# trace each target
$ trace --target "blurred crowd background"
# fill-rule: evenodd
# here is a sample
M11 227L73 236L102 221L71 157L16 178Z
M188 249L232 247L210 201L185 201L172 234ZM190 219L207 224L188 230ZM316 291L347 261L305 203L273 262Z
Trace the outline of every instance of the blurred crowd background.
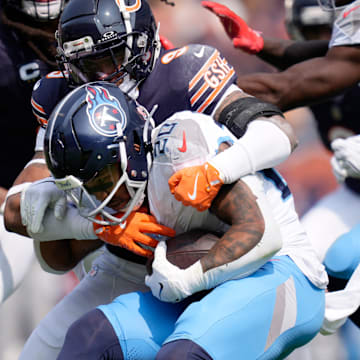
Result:
M76 278L72 274L57 276L45 273L36 263L28 274L26 280L21 286L0 308L0 360L16 360L26 339L39 321L61 298L76 285ZM202 7L199 0L173 0L177 6L169 6L159 0L150 0L155 17L161 24L160 33L170 39L176 47L191 43L204 43L217 47L240 74L261 71L276 71L260 60L233 48L231 42L226 36L218 19ZM294 195L297 209L301 215L323 196L337 186L329 164L330 155L321 144L316 133L311 112L306 108L300 108L286 113L286 117L294 126L300 141L300 145L293 155L283 164L278 169L285 177ZM284 22L284 0L219 0L218 2L225 4L244 18L251 27L269 36L287 38ZM327 337L318 336L312 343L313 359L341 360L350 359L359 359L360 354L351 348L355 345L360 348L359 336L348 324L340 334Z

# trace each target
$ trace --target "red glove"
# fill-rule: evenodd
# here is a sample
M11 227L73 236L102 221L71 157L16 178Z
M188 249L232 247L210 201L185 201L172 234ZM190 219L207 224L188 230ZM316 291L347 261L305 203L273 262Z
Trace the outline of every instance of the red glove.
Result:
M170 50L174 48L175 48L175 47L169 39L161 35L160 36L160 40L162 47L166 50Z
M172 175L168 182L171 193L174 195L175 199L182 202L186 206L193 206L199 211L204 211L210 207L213 199L215 198L223 183L218 170L208 163L202 165L184 168Z
M250 28L242 18L237 15L224 5L215 2L209 1L202 1L202 6L209 10L218 16L228 36L232 39L234 47L242 49L242 50L251 54L255 54L259 52L263 49L264 45L264 41L260 33Z
M120 225L106 225L106 226L95 223L93 223L94 231L98 238L107 243L125 248L128 250L133 252L138 255L148 257L152 257L154 252L149 249L145 249L138 244L141 244L155 248L158 242L158 241L146 234L147 233L163 235L169 237L174 237L176 232L172 229L157 223L156 219L151 215L141 212L132 212L127 218L125 222L125 229ZM120 213L115 216L121 218L124 213ZM100 215L96 217L100 219Z

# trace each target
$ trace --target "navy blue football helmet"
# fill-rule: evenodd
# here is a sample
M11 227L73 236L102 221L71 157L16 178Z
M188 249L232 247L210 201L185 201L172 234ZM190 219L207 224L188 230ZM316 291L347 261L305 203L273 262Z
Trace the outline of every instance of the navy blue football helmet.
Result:
M71 0L62 13L57 34L58 46L58 61L61 69L69 72L69 81L75 84L79 84L97 80L117 81L128 74L134 80L138 82L144 79L152 70L159 55L160 45L158 30L150 7L146 0Z
M152 119L145 109L133 101L126 98L125 94L114 84L106 82L96 82L80 86L68 94L56 107L50 117L45 136L44 146L46 161L58 187L66 192L72 199L79 209L81 215L101 224L122 223L130 213L142 204L151 164L151 141ZM106 166L118 163L120 176L116 185L103 202L98 201L88 193L85 186L86 182L96 177ZM126 213L120 219L112 215L106 207L122 184L125 184L130 197L128 204L121 210ZM102 215L102 220L94 219L98 214Z
M2 0L3 3L6 9L12 9L17 12L21 13L37 21L48 21L53 20L59 18L60 14L64 7L65 0Z
M335 13L323 11L317 0L285 0L285 5L286 15L285 20L288 33L291 38L297 40L312 40L314 36L320 36L320 31L326 31L329 38L331 35L331 31Z

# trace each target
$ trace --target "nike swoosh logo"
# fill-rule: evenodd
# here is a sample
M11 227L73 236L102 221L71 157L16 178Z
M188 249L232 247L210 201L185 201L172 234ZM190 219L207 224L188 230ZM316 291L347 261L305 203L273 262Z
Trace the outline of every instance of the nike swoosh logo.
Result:
M186 135L184 130L183 132L183 140L182 147L178 147L178 150L181 152L186 152L187 150Z
M360 5L358 5L354 7L345 12L344 11L343 18L345 18L353 11L360 7Z
M204 54L205 47L203 45L202 48L198 51L200 52L194 52L194 55L199 58L202 58Z
M159 293L159 300L161 298L161 294L163 290L164 287L162 283L160 281L159 283L160 288Z
M197 195L197 186L199 174L198 172L197 175L195 179L194 189L192 194L188 193L188 195L191 200L195 200Z

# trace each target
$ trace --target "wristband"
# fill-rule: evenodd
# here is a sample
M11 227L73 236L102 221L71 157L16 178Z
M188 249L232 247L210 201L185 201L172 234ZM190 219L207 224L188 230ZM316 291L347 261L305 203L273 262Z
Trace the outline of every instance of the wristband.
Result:
M46 162L44 158L35 158L37 159L33 159L28 162L25 166L24 169L33 164L41 164L46 165Z
M225 107L220 114L218 121L223 124L238 138L242 137L246 131L248 124L252 121L258 118L263 117L270 117L276 115L283 116L283 114L279 108L275 105L261 100L254 97L243 97L234 101L230 104Z

